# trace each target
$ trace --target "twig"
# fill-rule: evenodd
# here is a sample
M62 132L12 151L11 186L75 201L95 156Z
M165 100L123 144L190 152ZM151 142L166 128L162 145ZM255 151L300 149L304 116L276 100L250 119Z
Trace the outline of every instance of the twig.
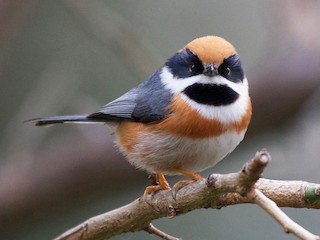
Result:
M291 233L298 237L299 238L305 240L320 240L320 237L313 234L308 231L296 223L285 214L273 201L266 197L263 193L256 189L254 189L250 194L256 204L258 205L274 218L277 222L278 221L283 228L286 233Z
M144 230L149 233L158 236L163 239L168 240L182 240L179 238L177 238L169 235L160 230L150 223Z
M203 179L188 185L176 191L175 197L172 196L172 192L168 190L155 193L146 197L142 197L125 206L92 218L56 238L56 240L83 239L102 239L107 238L127 232L140 231L144 230L152 233L158 236L169 236L149 224L154 220L163 217L180 215L200 208L219 208L230 205L245 203L256 203L270 214L276 211L281 211L276 205L281 206L305 208L315 208L320 209L319 185L300 181L280 181L264 179L258 179L266 166L270 160L270 155L264 150L257 153L254 158L247 163L242 170L236 173L224 174L213 174L209 176L207 180ZM290 232L299 237L304 236L307 231L300 227L298 228L289 221L287 216L285 217L276 215L275 220L281 219L281 225ZM304 239L318 239L318 236L312 235L313 238L301 238ZM265 210L271 207L272 210ZM265 200L267 204L262 203Z

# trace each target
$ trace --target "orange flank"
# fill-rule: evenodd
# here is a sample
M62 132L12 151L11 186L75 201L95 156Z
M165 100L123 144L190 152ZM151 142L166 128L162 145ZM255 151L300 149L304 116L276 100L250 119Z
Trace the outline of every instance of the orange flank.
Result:
M184 100L177 96L172 102L174 103L169 112L168 117L162 121L148 124L133 122L122 122L117 130L119 137L119 141L124 148L130 151L137 142L139 138L138 136L143 133L153 133L151 132L159 133L159 132L163 133L174 134L180 136L188 137L194 139L200 139L218 136L228 131L233 131L240 132L246 129L250 121L251 115L251 103L250 99L248 100L247 111L240 121L225 124L218 120L214 119L208 119L202 116L195 110L191 108Z
M236 51L234 47L228 42L222 38L215 36L208 36L204 37L198 38L194 40L187 44L185 48L189 49L192 53L196 54L203 64L216 64L218 65L222 63L224 59L236 54Z
M225 124L218 120L214 119L208 119L199 114L196 110L193 109L180 97L177 95L173 101L173 105L169 111L170 113L168 117L159 123L152 126L156 129L158 129L162 132L167 132L175 134L192 138L192 139L207 138L220 135L228 131L234 130L240 132L246 129L249 123L251 116L251 103L249 100L246 114L242 117L241 121L229 123Z

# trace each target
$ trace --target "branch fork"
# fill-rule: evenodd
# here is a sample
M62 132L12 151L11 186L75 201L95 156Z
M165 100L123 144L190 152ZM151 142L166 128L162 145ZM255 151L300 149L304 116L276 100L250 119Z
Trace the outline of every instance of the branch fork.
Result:
M255 156L245 164L241 171L236 173L222 174L212 174L206 179L202 179L181 188L173 194L170 190L159 191L154 194L143 196L127 205L114 210L89 219L83 223L69 230L55 239L57 240L86 239L103 239L118 235L125 232L144 231L167 240L177 240L178 238L169 235L153 226L151 222L156 219L164 217L173 217L201 208L219 208L230 205L245 203L253 203L258 205L279 223L283 227L285 232L293 234L300 239L313 240L320 240L320 237L309 232L296 223L283 213L278 206L314 208L320 209L320 185L316 184L299 181L280 181L265 179L261 178L263 171L272 158L266 150L261 150L255 154Z

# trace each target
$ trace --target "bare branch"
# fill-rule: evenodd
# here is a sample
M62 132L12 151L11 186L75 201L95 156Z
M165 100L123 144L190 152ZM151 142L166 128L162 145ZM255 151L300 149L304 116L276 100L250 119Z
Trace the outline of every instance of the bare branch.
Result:
M180 215L201 208L219 208L230 205L245 203L254 203L259 205L272 216L289 232L303 239L319 239L319 237L308 232L300 226L299 227L280 210L277 206L303 208L320 208L319 185L300 181L280 181L264 179L259 179L262 172L270 160L270 156L264 149L256 154L254 158L246 163L242 170L236 173L224 174L213 174L206 178L185 186L177 191L174 196L170 190L157 192L154 194L142 197L125 206L92 218L79 225L56 238L56 240L67 239L102 239L107 238L127 232L141 231L144 230L152 233L158 236L168 236L163 239L176 239L149 225L153 220L164 217Z
M150 223L144 230L149 233L158 236L163 239L168 240L182 240L179 238L177 238L169 235L160 230L155 227Z
M306 230L302 227L296 223L285 214L273 201L268 198L262 193L259 190L255 189L252 193L252 199L253 197L255 203L257 204L268 213L277 221L278 221L283 228L286 233L291 233L298 237L299 238L305 240L319 240L320 238L320 237L313 234Z

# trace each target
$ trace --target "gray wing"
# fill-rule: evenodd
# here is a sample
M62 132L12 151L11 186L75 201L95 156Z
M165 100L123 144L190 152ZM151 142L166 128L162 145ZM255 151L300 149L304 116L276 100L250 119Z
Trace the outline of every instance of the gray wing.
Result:
M106 121L117 120L124 120L147 123L158 121L166 117L168 113L167 109L171 101L172 95L169 90L165 89L159 77L159 70L147 80L135 88L126 93L120 97L109 103L103 107L98 111L88 116L89 119L105 119Z
M138 94L138 90L139 89L135 88L125 94L104 106L98 111L89 115L88 118L99 118L109 120L125 119L129 120L132 118L131 116L136 106L136 101Z

